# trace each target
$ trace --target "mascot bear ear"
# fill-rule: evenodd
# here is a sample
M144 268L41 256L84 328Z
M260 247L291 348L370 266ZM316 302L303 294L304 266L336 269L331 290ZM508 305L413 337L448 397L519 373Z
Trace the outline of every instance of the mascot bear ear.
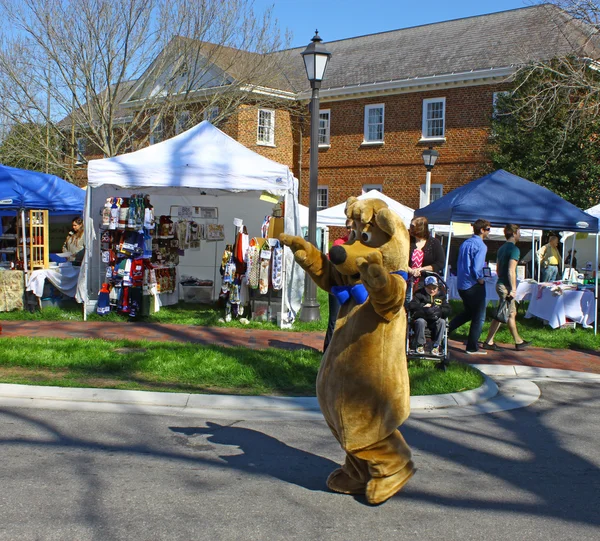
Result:
M375 221L379 228L386 233L391 237L395 235L395 234L399 229L398 219L394 212L387 208L385 208L378 211L375 215Z

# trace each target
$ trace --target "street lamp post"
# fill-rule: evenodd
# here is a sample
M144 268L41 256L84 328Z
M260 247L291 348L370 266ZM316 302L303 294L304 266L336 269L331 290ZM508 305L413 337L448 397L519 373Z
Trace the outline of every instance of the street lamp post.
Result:
M312 91L310 106L311 121L310 130L309 194L309 208L308 241L316 247L317 211L318 169L319 110L319 91L331 53L326 50L317 32L302 54L308 78ZM320 309L316 294L316 284L306 276L305 280L304 295L300 315L300 321L315 321L320 319Z
M423 206L426 206L430 204L431 176L431 172L439 156L439 154L436 150L430 147L422 152L422 156L425 166L427 170L426 175L426 180L425 203Z

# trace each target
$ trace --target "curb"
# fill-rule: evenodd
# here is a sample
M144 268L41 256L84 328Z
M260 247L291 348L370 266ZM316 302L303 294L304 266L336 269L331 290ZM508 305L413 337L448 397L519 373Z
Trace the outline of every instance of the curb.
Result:
M129 413L257 420L276 420L280 419L317 420L322 419L317 397L244 396L156 392L127 390L34 386L15 384L0 384L0 406L114 413ZM482 373L484 377L483 385L473 390L450 394L410 397L411 410L416 417L439 416L461 416L504 411L527 406L539 399L540 391L533 381L590 382L600 382L600 374L519 366L476 364L471 366ZM499 378L499 385L491 378Z
M127 390L34 386L15 384L0 384L0 404L18 407L45 407L51 409L70 409L74 407L88 411L96 411L98 406L102 411L122 411L143 413L201 415L211 412L234 413L245 411L261 412L265 414L298 413L321 415L317 397L243 396L140 391ZM498 395L498 388L494 381L482 372L485 381L482 386L473 390L449 394L411 397L410 402L411 410L428 410L476 404Z

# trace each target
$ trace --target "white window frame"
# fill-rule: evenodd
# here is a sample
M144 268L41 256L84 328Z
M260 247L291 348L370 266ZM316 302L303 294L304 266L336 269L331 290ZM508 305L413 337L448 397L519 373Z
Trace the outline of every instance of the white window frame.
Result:
M383 193L382 185L380 184L366 184L362 185L362 193L363 195L367 193L372 190L376 190L380 192L381 193Z
M149 137L149 141L150 145L161 142L164 136L164 124L162 119L157 122L156 116L150 116L150 128L151 132Z
M378 104L373 104L365 105L364 112L364 137L363 144L369 145L370 144L379 145L384 143L385 131L385 104L382 103ZM377 139L370 139L369 136L369 112L374 109L381 109L381 138Z
M218 106L213 106L211 107L205 108L203 111L203 120L209 121L209 122L213 123L214 121L218 116L220 111Z
M258 109L257 120L257 144L264 146L275 146L275 111L271 109L262 109ZM268 113L270 117L270 125L265 124L261 125L261 113ZM261 137L261 130L263 130L263 134ZM264 134L264 133L266 133L266 138Z
M76 165L85 163L86 143L87 141L85 137L80 137L76 139Z
M319 112L319 148L330 148L330 133L331 117L331 113L330 109L321 109ZM320 117L323 115L327 115L326 124L322 127L321 123L326 121ZM321 139L323 135L323 140Z
M437 98L433 98L423 99L422 112L422 140L427 141L445 141L446 129L446 97L439 97ZM428 135L429 131L429 120L427 117L428 105L435 103L443 103L442 126L442 135ZM439 119L431 119L435 121Z
M185 131L189 128L191 117L190 111L186 110L177 113L175 120L175 136Z
M430 184L430 203L442 197L444 193L443 190L443 184ZM426 184L421 184L420 189L420 208L424 207L427 204L425 200L426 194ZM433 196L435 191L439 191L439 195L434 199Z
M327 208L328 208L329 202L328 190L328 186L318 186L317 191L317 210L321 210ZM321 197L324 192L325 196L326 202L325 206L320 205L320 203Z

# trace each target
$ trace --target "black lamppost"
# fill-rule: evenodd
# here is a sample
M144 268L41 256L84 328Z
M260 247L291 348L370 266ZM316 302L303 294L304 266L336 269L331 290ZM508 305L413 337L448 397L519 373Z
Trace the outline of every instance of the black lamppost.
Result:
M436 150L430 147L422 152L422 156L425 166L427 170L426 175L426 181L425 204L422 206L426 206L430 204L431 177L431 172L439 156L439 154Z
M318 36L318 29L310 43L302 53L307 74L312 90L310 106L311 120L310 139L309 190L309 210L308 241L316 246L317 213L318 167L319 112L319 90L331 55L322 44L322 39ZM304 295L300 315L300 321L314 321L320 319L320 309L316 294L316 285L308 276L305 280Z

